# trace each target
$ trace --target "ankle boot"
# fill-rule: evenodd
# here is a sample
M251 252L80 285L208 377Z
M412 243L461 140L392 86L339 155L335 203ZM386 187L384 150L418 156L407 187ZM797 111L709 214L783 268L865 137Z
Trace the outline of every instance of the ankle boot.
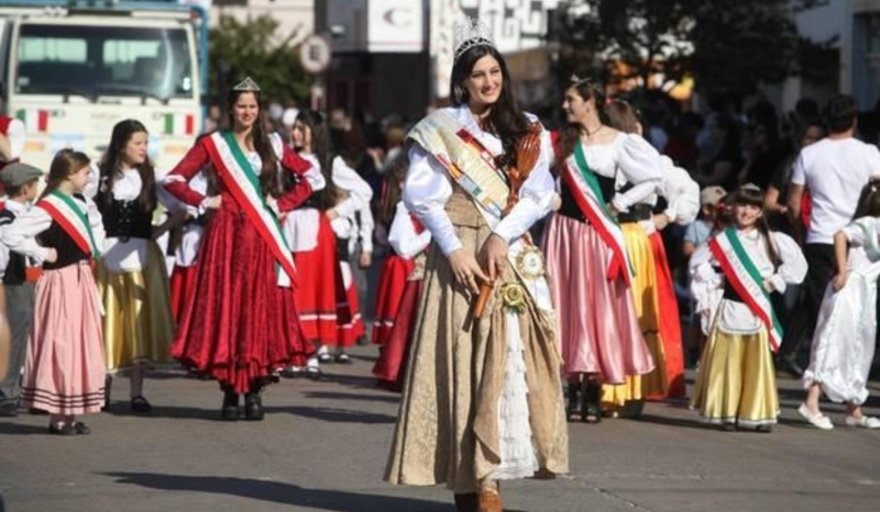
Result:
M223 402L221 410L221 418L226 421L236 421L239 417L239 395L233 391L225 389Z
M260 392L258 390L245 394L245 419L252 421L260 421L264 419L264 410L262 404Z
M602 420L601 397L601 386L598 382L586 381L584 383L581 417L582 421L588 423L597 423Z
M581 416L582 402L581 382L568 382L567 415L568 420L576 420Z

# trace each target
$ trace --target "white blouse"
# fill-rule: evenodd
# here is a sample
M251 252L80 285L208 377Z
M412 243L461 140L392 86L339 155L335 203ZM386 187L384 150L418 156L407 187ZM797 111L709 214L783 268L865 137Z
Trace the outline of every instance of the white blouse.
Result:
M41 265L45 260L48 250L37 243L36 236L50 228L53 221L52 217L43 209L38 207L32 207L26 213L16 218L14 222L3 229L0 241L12 251L20 253L32 259L37 265ZM105 232L100 212L94 202L86 197L85 202L74 196L74 200L86 212L94 240L94 242L101 253L105 253Z
M453 184L444 167L418 145L414 144L409 151L410 162L404 186L403 199L407 206L430 232L444 254L447 255L463 247L444 208L453 192ZM549 170L554 158L549 133L542 129L540 154L537 163L520 189L519 200L512 210L493 228L493 232L510 244L523 235L532 225L551 211L556 196L554 182ZM447 108L444 110L474 136L495 156L502 152L502 141L494 135L481 129L466 105ZM537 117L526 113L530 121L536 121Z
M15 216L17 218L25 214L33 206L16 201L7 199L5 203L5 209L11 211ZM3 279L10 260L10 249L4 244L0 242L0 282ZM2 231L14 222L14 219L5 224L0 224L0 238L2 238ZM7 222L5 219L3 222Z
M372 252L372 234L374 223L370 207L370 203L373 194L372 189L366 181L340 157L336 156L332 163L332 179L335 186L348 193L348 197L332 208L339 216L330 222L338 238L350 239L350 247L353 247L360 239L364 252ZM358 214L361 219L358 223Z
M401 201L396 204L396 211L389 230L388 241L397 255L405 259L411 259L420 253L430 244L431 238L431 233L426 229L417 234L411 215L404 202Z
M783 293L788 285L800 283L806 275L807 263L797 243L789 236L779 232L770 232L781 264L775 270L767 251L767 241L757 229L751 229L747 231L739 231L739 239L763 278L771 283L777 292ZM696 301L698 313L713 306L705 301L724 287L723 274L714 270L718 263L705 243L694 253L690 265L692 276L691 288ZM745 303L721 298L715 324L724 333L753 334L763 328L763 324L751 311Z
M610 202L618 212L627 212L631 206L643 201L660 188L663 176L663 167L658 151L641 136L636 134L627 134L620 132L611 143L596 145L583 145L588 165L598 175L616 180L616 187L620 188L626 183L630 183L634 186L625 192L615 194Z
M665 155L661 155L663 166L662 180L657 192L667 200L667 207L664 212L671 222L684 226L694 222L700 210L700 188L687 171L674 165L673 161Z

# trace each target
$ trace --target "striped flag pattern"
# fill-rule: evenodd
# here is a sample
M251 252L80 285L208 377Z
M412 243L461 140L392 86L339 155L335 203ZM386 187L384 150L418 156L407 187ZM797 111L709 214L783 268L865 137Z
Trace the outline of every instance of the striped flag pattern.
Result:
M49 111L43 109L30 108L26 109L19 109L16 113L16 118L22 121L28 131L46 132L48 128Z
M191 114L169 113L164 115L164 120L163 133L166 135L193 135L195 132L195 117Z

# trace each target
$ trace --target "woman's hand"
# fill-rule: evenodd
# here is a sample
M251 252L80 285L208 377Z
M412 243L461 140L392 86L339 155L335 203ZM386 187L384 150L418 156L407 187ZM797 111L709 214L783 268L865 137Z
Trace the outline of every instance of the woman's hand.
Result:
M215 196L211 196L206 199L205 204L205 209L215 209L213 210L219 209L222 203L222 196L218 195Z
M848 277L848 272L840 272L833 278L832 283L833 288L835 292L839 292L845 285L847 281Z
M488 272L489 282L494 282L497 276L501 274L507 262L508 246L505 240L493 232L484 243L479 252L478 260L481 267L487 269Z
M668 225L670 221L669 217L664 213L659 213L661 214L656 214L652 216L652 220L657 231L661 231L665 229Z
M45 262L52 263L56 262L58 258L58 254L56 249L54 248L47 248L47 251L46 256L44 260Z
M371 252L362 251L359 257L359 264L361 268L370 268L372 261L372 257Z
M452 252L448 257L451 269L455 277L457 282L476 294L480 292L479 284L477 280L479 279L485 282L490 282L489 278L485 275L473 255L463 249L459 249Z
M328 209L330 210L326 210L325 214L328 219L332 221L339 217L339 216L338 212L334 209Z

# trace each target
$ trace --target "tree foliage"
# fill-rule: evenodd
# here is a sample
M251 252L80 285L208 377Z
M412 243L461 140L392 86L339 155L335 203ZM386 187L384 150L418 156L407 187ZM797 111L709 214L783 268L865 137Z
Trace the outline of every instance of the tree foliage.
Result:
M216 98L224 98L227 89L245 77L250 76L259 84L266 98L283 103L292 99L301 100L309 95L310 76L305 73L300 64L297 47L292 44L297 35L295 31L278 39L275 34L279 24L272 16L264 15L241 22L230 16L220 16L218 26L210 31L210 57L212 76L210 83L211 94Z
M560 14L561 72L567 74L573 72L585 74L598 63L604 63L603 79L607 81L611 73L607 63L613 63L618 78L641 77L646 85L651 74L661 70L668 78L679 79L685 75L693 75L699 89L707 93L722 92L744 95L754 92L760 83L777 83L798 72L799 57L806 42L799 38L794 21L794 12L823 4L828 0L571 0L562 7Z

